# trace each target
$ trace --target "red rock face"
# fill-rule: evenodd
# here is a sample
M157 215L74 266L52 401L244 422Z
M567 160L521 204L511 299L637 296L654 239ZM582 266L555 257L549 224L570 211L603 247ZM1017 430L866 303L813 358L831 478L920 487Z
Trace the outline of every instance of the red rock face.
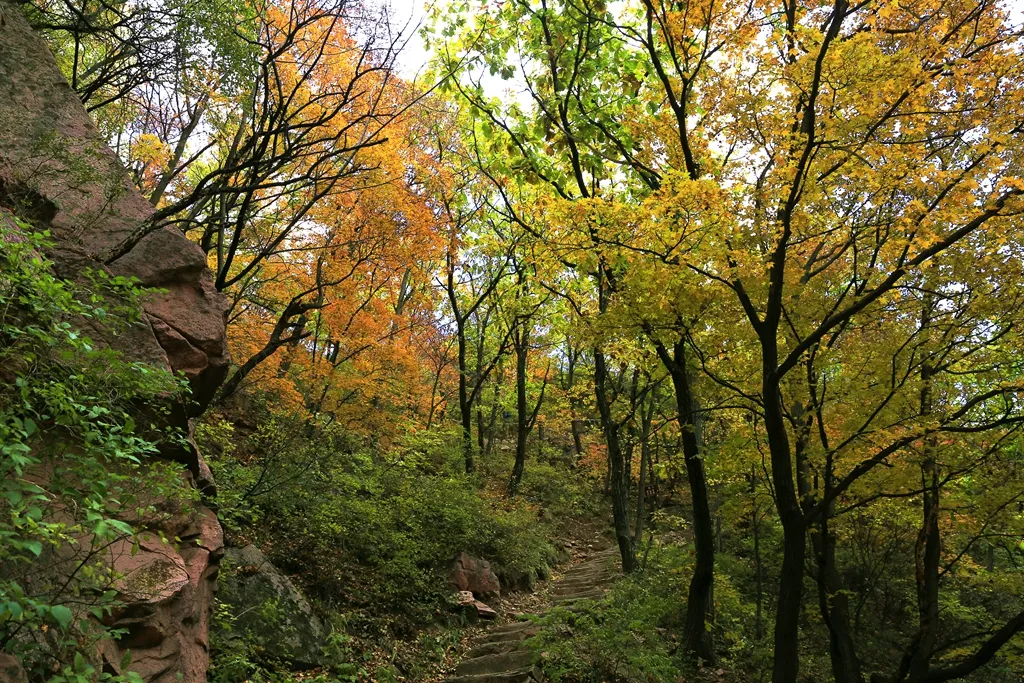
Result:
M454 558L450 564L448 577L450 585L457 591L468 591L477 597L482 598L500 595L500 583L498 578L487 561L476 558L464 552Z
M143 534L133 555L132 543L124 542L110 547L110 563L121 577L117 586L126 605L111 619L111 624L129 631L116 645L110 644L104 649L103 656L107 667L120 672L120 662L125 650L132 652L131 670L140 674L146 682L204 681L209 662L208 649L209 608L212 602L218 564L223 551L223 538L219 522L210 510L201 507L191 515L180 518L179 544L172 545L151 534Z
M84 267L106 268L114 274L138 277L144 285L168 290L145 302L146 325L118 338L106 338L101 328L94 335L133 359L160 364L187 377L194 401L174 411L176 425L187 430L187 416L196 414L208 403L227 372L226 301L215 290L201 250L182 235L168 228L151 233L106 267L104 255L112 252L152 214L152 206L134 190L119 160L103 140L79 100L64 79L44 42L29 28L16 1L0 0L0 205L50 228L57 245L49 255L60 275L73 279ZM167 538L181 538L180 544L164 543L154 536L143 538L141 551L133 556L126 546L112 548L110 562L124 577L119 587L126 605L113 624L128 629L128 637L119 643L104 643L102 655L110 667L118 668L124 648L132 650L132 667L145 681L195 683L205 681L208 662L208 622L223 543L220 526L211 510L202 507L172 519L162 526ZM192 484L209 491L213 480L195 447L164 454L189 466ZM1 660L0 680L11 680L16 668Z
M10 655L0 652L0 683L27 683L27 676L20 663L17 659Z
M103 140L75 94L66 83L44 42L32 32L15 2L0 0L0 203L48 225L57 243L50 255L62 276L72 277L84 267L100 267L100 258L117 247L154 212L149 203L133 188L118 158ZM188 376L196 405L189 408L192 414L208 403L227 372L229 360L225 332L226 300L215 291L202 251L180 233L166 227L145 237L123 256L109 265L112 273L137 277L146 286L167 289L168 293L151 297L144 306L151 329L129 341L107 340L133 358L162 363Z

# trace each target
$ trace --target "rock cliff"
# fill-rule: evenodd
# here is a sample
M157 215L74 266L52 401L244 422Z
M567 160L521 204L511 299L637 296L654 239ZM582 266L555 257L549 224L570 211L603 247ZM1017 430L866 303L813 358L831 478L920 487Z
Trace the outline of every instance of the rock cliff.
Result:
M50 256L60 276L72 278L84 267L106 267L115 274L137 277L143 284L166 291L149 297L145 305L145 323L128 336L105 340L102 328L94 334L133 359L160 364L187 377L192 390L192 401L175 407L170 419L186 431L189 419L207 404L228 370L225 324L225 302L215 290L202 251L182 235L168 228L152 232L114 261L108 257L151 216L152 208L134 189L117 157L107 146L40 37L33 33L15 2L0 0L0 205L50 229L56 244ZM115 617L114 626L127 629L128 635L118 643L106 643L103 652L108 668L117 669L121 650L132 648L132 668L147 681L204 681L208 660L208 619L223 542L220 526L211 510L202 508L169 521L163 530L168 538L181 538L177 546L162 542L155 536L143 537L139 553L113 551L110 560L124 577L121 596L126 605ZM188 465L191 486L212 487L208 469L194 447L176 447L163 455Z

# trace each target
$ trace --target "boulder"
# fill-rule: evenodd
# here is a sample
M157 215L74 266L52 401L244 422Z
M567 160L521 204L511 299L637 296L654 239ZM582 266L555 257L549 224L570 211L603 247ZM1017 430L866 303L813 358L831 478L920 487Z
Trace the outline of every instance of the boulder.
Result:
M508 568L502 568L499 575L501 582L508 590L517 591L531 592L535 589L537 581L539 577L538 573L531 569L525 572L520 571Z
M498 614L495 610L483 602L475 598L471 591L458 591L455 596L455 608L473 623L478 619L484 619L488 620L497 618Z
M495 610L481 601L474 601L473 605L476 610L478 617L489 620L496 619L498 615Z
M17 658L5 653L0 652L0 683L27 683L28 679L26 673Z
M325 662L323 651L327 637L327 631L301 592L254 546L250 545L240 549L228 549L224 557L229 569L222 578L218 599L228 606L235 619L232 637L243 638L259 647L267 659L283 661L298 669L322 666Z
M107 270L113 274L136 277L146 285L163 290L144 301L143 324L115 336L97 325L88 332L96 340L120 351L129 359L156 364L186 376L192 387L192 401L164 411L145 405L146 419L158 420L187 432L189 415L199 414L227 373L226 299L216 291L202 251L180 233L167 227L146 233L142 229L154 210L132 185L127 173L62 75L44 41L32 31L16 0L0 0L0 207L51 232L53 245L47 253L58 275L74 280L86 268ZM222 542L220 525L211 510L200 505L176 511L151 530L181 541L167 544L154 535L142 537L139 552L133 554L126 543L110 547L108 561L124 576L119 586L123 607L107 621L128 633L119 642L102 642L98 648L106 667L120 673L121 654L131 648L132 668L147 683L198 683L205 681L208 664L208 627ZM185 443L160 455L186 464L192 474L184 485L213 490L209 470L195 447ZM0 681L10 678L4 667Z
M209 663L209 621L220 558L223 553L223 537L221 528L213 512L200 506L190 516L174 518L164 536L179 539L175 544L150 533L139 535L136 545L126 540L116 542L108 547L108 561L119 577L116 585L122 605L105 621L114 628L125 632L112 646L100 648L105 667L120 673L120 664L126 651L131 650L131 664L129 670L140 675L144 681L171 683L175 681L204 681Z
M499 596L501 587L498 577L492 569L490 563L486 561L462 552L450 561L448 575L449 583L455 590L472 592L477 598L485 598Z

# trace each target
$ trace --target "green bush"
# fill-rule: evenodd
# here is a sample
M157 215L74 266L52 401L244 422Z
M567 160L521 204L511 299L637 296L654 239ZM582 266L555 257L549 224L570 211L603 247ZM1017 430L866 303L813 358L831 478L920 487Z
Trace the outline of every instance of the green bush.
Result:
M689 578L686 558L679 548L667 546L651 553L646 570L617 583L604 600L579 602L574 610L556 609L539 619L542 631L527 642L541 653L541 664L547 677L554 683L601 683L605 681L656 682L680 680L683 673L677 638L673 635L681 620L682 601Z
M557 524L580 518L604 518L607 513L607 503L596 494L594 482L580 475L578 471L544 462L530 462L524 473L523 480L519 490L524 498L539 505L547 517Z
M649 682L688 680L694 676L694 668L682 646L682 634L692 563L690 547L671 544L654 544L643 569L615 584L605 600L584 602L573 610L557 609L538 620L542 627L541 632L529 641L530 646L542 652L541 663L547 677L555 683L595 683L607 681ZM751 665L763 664L770 655L768 639L756 640L751 632L754 623L753 608L734 587L727 572L720 567L715 579L713 618L711 624L719 656L731 671L752 671Z
M267 413L252 421L259 426L242 441L235 436L233 423L211 419L197 432L220 487L220 515L238 541L256 541L277 566L297 580L309 598L326 613L341 612L349 616L349 627L362 635L410 634L414 628L448 617L450 592L445 575L448 562L462 550L487 559L509 574L535 574L544 570L552 555L546 528L526 501L489 498L478 480L461 473L458 444L450 432L419 434L384 453L333 427L310 427L294 416Z

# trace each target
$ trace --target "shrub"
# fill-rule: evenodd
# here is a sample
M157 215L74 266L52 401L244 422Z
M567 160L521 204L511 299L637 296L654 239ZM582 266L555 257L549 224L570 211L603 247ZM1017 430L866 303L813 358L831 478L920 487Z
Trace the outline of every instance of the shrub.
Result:
M237 439L235 425L222 418L210 418L198 433L220 487L220 515L237 540L256 541L280 569L292 575L321 609L349 614L349 627L363 635L410 634L413 628L447 617L449 590L445 575L448 562L461 550L488 559L508 573L540 573L553 553L535 511L524 501L488 497L475 478L462 474L457 441L449 431L400 439L397 446L383 452L335 427L311 426L298 416L265 412L245 418L258 426L244 439Z
M645 568L615 584L605 600L585 602L573 611L557 609L540 619L543 630L528 643L542 653L541 662L546 675L556 683L596 683L606 681L678 681L693 678L693 666L681 648L681 630L685 616L685 600L691 575L692 553L688 547L672 544L655 544L648 555ZM721 567L715 578L713 631L719 655L733 670L763 664L770 655L769 639L755 640L752 635L753 608L734 587L727 571Z
M646 681L655 682L680 680L683 670L677 656L677 641L671 631L680 623L680 596L685 594L688 572L682 551L670 545L651 553L646 570L617 583L602 601L584 601L573 610L555 609L539 620L543 627L540 633L529 641L530 646L542 652L541 662L545 675L555 683L597 683L607 681Z

